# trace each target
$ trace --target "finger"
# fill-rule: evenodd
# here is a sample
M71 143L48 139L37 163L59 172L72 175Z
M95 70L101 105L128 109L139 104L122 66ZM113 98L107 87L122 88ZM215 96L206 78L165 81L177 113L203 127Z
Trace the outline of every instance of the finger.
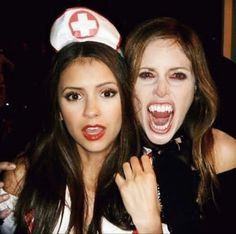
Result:
M0 219L4 219L11 213L11 209L7 208L1 211L0 212Z
M134 156L132 158L131 156L130 163L131 167L134 174L138 174L142 172L143 172L142 164L141 163L138 157Z
M129 162L125 162L123 165L123 170L125 177L125 179L129 180L134 178L132 177L134 176L133 173L131 166Z
M148 172L152 172L153 170L153 169L150 157L148 155L144 155L141 157L141 161L144 171Z
M16 168L16 165L14 163L6 162L0 162L0 171L3 170L12 170Z
M121 188L124 183L125 183L125 180L118 172L115 176L115 181L119 189L120 188Z

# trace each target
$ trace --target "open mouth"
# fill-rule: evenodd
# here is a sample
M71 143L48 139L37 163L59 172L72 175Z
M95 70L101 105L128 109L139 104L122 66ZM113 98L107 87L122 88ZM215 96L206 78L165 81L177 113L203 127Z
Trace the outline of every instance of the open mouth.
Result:
M95 126L85 126L82 130L83 134L88 140L92 141L99 140L105 133L105 127L97 125Z
M164 134L164 133L168 132L171 127L172 119L173 119L174 109L172 105L170 104L165 103L161 104L150 104L152 105L148 106L149 118L149 125L152 130L153 131L160 134Z

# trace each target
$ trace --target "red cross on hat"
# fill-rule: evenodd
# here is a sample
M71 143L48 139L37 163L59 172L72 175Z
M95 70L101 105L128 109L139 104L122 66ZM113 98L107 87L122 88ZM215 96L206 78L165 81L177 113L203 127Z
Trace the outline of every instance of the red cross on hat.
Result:
M51 29L50 36L50 40L51 44L56 50L60 50L64 46L72 42L76 41L80 42L87 41L95 41L106 44L114 49L118 50L120 45L121 37L118 31L112 23L107 19L101 15L94 11L87 8L81 7L76 7L74 8L70 8L65 11L60 17L56 19Z
M86 11L78 11L73 14L70 19L69 25L72 33L75 37L80 38L92 37L95 36L99 29L98 30L99 25L97 20L93 15Z

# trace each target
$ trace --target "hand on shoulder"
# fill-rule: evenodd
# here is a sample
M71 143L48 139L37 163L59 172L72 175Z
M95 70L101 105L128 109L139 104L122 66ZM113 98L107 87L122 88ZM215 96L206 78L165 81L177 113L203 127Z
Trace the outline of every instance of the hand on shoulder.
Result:
M213 129L214 145L214 155L213 153L216 173L220 173L226 171L236 168L236 139L231 136L228 134L218 129Z
M16 163L16 167L15 170L10 170L5 172L3 178L4 186L4 190L8 193L17 196L20 192L22 189L24 181L24 177L27 169L28 164L27 160L25 156L20 157L22 158L16 160L15 165Z
M4 185L5 184L0 181L0 226L3 220L9 216L11 212L11 209L4 206L4 202L8 201L9 197L9 195L5 193L2 189L2 188ZM15 170L16 166L15 164L8 162L0 162L0 173L5 173L3 172Z

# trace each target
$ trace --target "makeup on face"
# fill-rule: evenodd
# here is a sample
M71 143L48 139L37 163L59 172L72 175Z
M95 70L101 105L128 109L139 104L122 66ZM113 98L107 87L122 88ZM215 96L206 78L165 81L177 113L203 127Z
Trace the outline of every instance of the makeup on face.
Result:
M167 143L181 126L193 100L194 94L195 77L193 75L191 63L179 45L179 44L170 39L157 39L149 43L144 52L141 62L139 74L136 81L135 86L136 95L139 100L137 103L138 107L138 118L146 134L151 141L156 144L163 144Z
M86 126L82 128L82 131L85 138L90 141L95 141L101 139L105 133L106 128L104 126L100 125L86 125Z
M75 140L80 150L91 152L105 152L113 143L120 131L122 122L121 103L119 88L115 76L106 64L96 60L88 59L81 62L79 60L69 66L62 74L58 90L61 115L70 134Z

